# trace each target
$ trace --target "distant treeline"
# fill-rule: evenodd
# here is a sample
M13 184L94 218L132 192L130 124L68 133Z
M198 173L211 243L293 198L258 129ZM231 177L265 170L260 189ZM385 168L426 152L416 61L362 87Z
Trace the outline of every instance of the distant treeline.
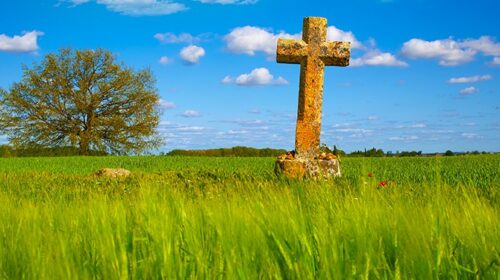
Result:
M215 157L276 157L286 153L287 151L283 149L274 149L268 148L260 149L241 146L230 148L225 148L201 150L173 150L165 154L161 152L160 156L192 156ZM471 151L469 152L454 152L449 150L442 153L422 153L422 151L407 151L385 152L381 149L372 148L361 151L356 151L347 153L334 146L332 150L324 145L320 148L323 152L332 153L341 157L411 157L446 156L471 155L488 154L488 152ZM15 148L9 145L0 145L0 157L56 157L77 156L81 155L79 149L75 147L51 147L35 146L24 148ZM105 156L109 154L104 152L94 151L90 151L89 156Z
M418 157L425 156L423 157L436 156L450 156L467 155L471 155L488 154L488 152L471 151L463 152L455 152L448 150L442 153L424 153L421 151L399 151L393 152L391 151L385 152L381 149L371 148L373 149L366 149L363 151L355 151L350 153L346 153L342 150L338 149L335 145L332 151L325 146L322 146L322 150L327 152L331 152L338 156L353 157Z
M15 148L9 145L0 145L0 157L57 157L76 156L80 155L79 149L75 147L49 147L37 146L22 148ZM104 152L94 151L90 151L88 155L95 156L104 156L108 154Z
M165 155L172 156L194 156L217 157L276 157L286 153L286 150L282 149L274 149L268 148L260 149L247 147L237 146L239 147L227 148L214 149L200 150L173 150Z

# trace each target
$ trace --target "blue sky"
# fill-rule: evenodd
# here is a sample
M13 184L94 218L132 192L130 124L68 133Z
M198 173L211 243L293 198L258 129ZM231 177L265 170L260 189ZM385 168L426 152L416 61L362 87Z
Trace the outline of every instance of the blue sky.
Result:
M293 149L298 95L299 65L276 64L274 54L277 37L299 38L304 16L322 16L329 20L329 40L347 40L353 43L351 67L330 67L326 69L323 113L322 142L330 146L334 144L348 151L374 147L392 151L402 150L443 151L449 148L456 151L473 150L500 151L500 33L500 2L491 0L466 1L422 0L355 0L351 1L297 0L54 0L7 0L0 3L0 87L7 89L22 77L22 64L28 65L63 47L83 49L106 48L116 54L118 60L137 69L150 68L155 74L164 112L159 130L167 141L163 151L179 148L213 148L239 145Z

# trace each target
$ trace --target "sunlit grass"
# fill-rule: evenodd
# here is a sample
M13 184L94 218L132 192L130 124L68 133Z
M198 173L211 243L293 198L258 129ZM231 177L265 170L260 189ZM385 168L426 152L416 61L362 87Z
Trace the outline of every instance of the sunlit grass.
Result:
M115 279L120 278L215 278L238 279L273 278L298 279L321 278L347 279L402 278L427 279L470 278L497 279L499 272L500 217L499 202L500 156L478 156L476 157L386 159L343 159L342 164L344 177L329 181L295 181L275 177L273 173L273 159L131 157L23 159L0 159L0 278L64 279L85 278ZM102 167L123 167L133 171L133 177L115 180L92 177L91 173ZM381 180L389 180L385 187L378 186Z

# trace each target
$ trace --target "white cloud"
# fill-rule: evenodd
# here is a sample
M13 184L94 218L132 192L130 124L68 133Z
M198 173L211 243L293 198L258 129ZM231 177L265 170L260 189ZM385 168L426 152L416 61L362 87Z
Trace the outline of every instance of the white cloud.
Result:
M255 68L251 73L247 74L243 74L234 79L230 76L226 76L221 82L225 84L235 83L240 86L253 86L276 85L281 85L288 84L288 81L282 77L278 77L276 80L267 68Z
M206 128L205 127L195 126L181 126L174 129L178 132L198 132L206 130Z
M195 45L190 45L190 46L183 48L180 53L181 58L186 62L190 64L194 64L198 63L201 57L205 56L206 52L203 48Z
M230 84L234 82L234 79L230 76L226 76L221 82L221 83L226 84Z
M287 38L300 39L301 35L297 34L292 35L284 32L282 32L275 34L265 29L252 26L246 26L233 29L231 32L224 37L227 46L227 50L234 53L238 53L250 55L254 55L258 52L263 52L269 56L274 56L276 51L277 42L278 38Z
M356 128L342 128L338 129L335 129L335 132L348 133L354 133L369 134L373 133L373 130L368 129Z
M187 110L181 115L184 117L189 118L200 117L201 115L202 114L198 112L193 110Z
M34 31L29 32L24 32L22 36L17 35L10 37L4 34L0 34L0 51L9 52L33 52L39 49L37 42L38 36L44 35L44 32Z
M420 139L418 138L420 137L413 135L409 135L411 136L402 136L390 137L389 140L392 141L412 141Z
M163 56L159 59L159 63L164 65L168 64L172 61L169 57L165 56Z
M245 26L233 29L231 32L224 37L227 50L234 53L246 54L252 56L259 52L263 53L270 57L275 56L278 38L293 39L299 40L303 38L301 33L294 34L290 34L283 31L275 33L268 29L252 26ZM328 29L328 40L335 41L350 41L353 48L362 48L362 44L357 40L352 32L341 30L331 25Z
M258 2L258 0L195 0L202 3L211 4L220 4L224 5L229 4L254 4Z
M412 128L426 128L427 126L426 124L422 123L417 123L410 126Z
M126 15L135 16L153 16L166 15L175 13L186 10L187 8L184 4L178 3L168 0L70 0L73 4L77 5L82 4L89 2L94 1L99 4L104 5L110 10L116 12Z
M257 108L251 108L253 109L249 110L249 113L254 114L260 114L261 112L261 110Z
M351 47L355 49L358 49L363 48L363 45L355 38L354 34L350 31L344 31L339 29L334 26L329 26L327 29L327 40L332 41L344 41L351 42Z
M469 87L462 89L460 92L460 94L464 95L473 94L479 92L479 90L477 88L473 87Z
M461 136L467 139L480 139L483 138L479 135L475 133L462 133Z
M158 33L154 35L154 38L158 40L163 43L192 43L195 41L195 37L193 35L186 33L182 33L178 35L176 35L173 33L167 32L169 33Z
M456 78L452 78L448 80L448 83L452 84L471 83L475 83L475 82L491 80L493 76L489 75L481 75L483 76L475 75L477 76L462 77Z
M464 49L457 41L450 39L431 41L427 41L419 39L412 39L404 43L402 53L408 57L414 59L424 58L427 59L436 58L440 60L439 63L445 66L455 66L473 60L473 59L477 52L472 49Z
M161 109L172 109L176 108L176 106L173 102L169 102L169 101L163 99L159 99L157 106Z
M491 60L490 65L500 65L500 57L494 57L492 61Z
M208 40L213 35L209 33L204 33L196 36L188 33L181 33L177 35L173 33L169 32L165 33L158 33L154 35L154 38L161 42L161 43L170 44L183 43L192 44Z
M398 60L395 56L389 53L384 53L379 50L375 49L366 52L361 58L351 59L350 65L353 66L390 66L405 67L409 65L406 62Z
M500 56L500 43L496 42L495 43L493 38L488 36L482 36L478 39L468 39L462 42L461 45L463 47L472 49L480 52L487 56L496 56L496 57Z
M428 59L439 59L439 63L444 66L454 66L472 61L478 53L488 56L500 57L500 43L494 41L493 37L486 36L482 36L478 39L455 40L451 38L442 40L428 41L420 39L412 39L404 43L402 50L403 54L410 58L417 59L421 58Z
M92 0L70 0L70 2L71 2L75 5L77 5L89 2Z
M405 125L400 125L396 127L398 128L405 129L410 128L414 128L412 129L419 128L426 128L427 126L426 124L422 123L413 123L415 124Z

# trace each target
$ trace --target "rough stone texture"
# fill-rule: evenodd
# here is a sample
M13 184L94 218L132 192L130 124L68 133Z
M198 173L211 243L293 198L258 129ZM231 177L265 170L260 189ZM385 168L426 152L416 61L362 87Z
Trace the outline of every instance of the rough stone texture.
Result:
M301 66L299 100L296 134L296 158L308 159L312 159L319 153L321 123L324 70L324 66L348 66L350 55L350 42L327 42L327 20L324 18L312 17L304 18L303 31L303 40L279 39L277 49L277 62L281 63L300 64Z
M282 174L290 178L328 178L341 175L339 161L336 159L306 159L299 158L295 159L278 159L276 163L275 170L277 174Z
M104 168L99 170L94 174L99 177L103 177L116 178L127 177L131 175L131 172L128 170L120 168L116 169L110 168Z

